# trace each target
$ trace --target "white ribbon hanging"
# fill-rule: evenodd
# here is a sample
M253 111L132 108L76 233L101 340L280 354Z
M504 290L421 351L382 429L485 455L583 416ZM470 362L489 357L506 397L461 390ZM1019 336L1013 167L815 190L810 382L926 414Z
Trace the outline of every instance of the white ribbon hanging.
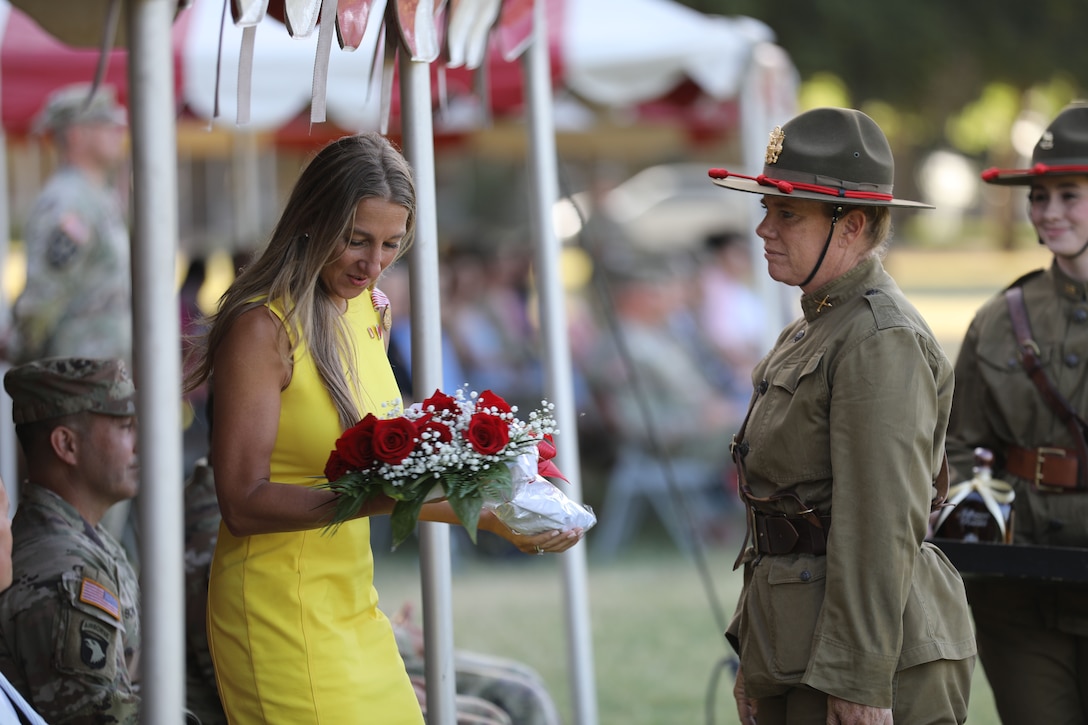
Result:
M1013 487L1007 482L995 479L986 474L979 474L969 481L957 484L950 488L946 501L933 529L936 532L952 513L957 505L968 497L971 493L978 493L984 504L999 526L1002 542L1007 540L1005 517L1001 510L1001 505L1007 505L1012 503L1015 497Z

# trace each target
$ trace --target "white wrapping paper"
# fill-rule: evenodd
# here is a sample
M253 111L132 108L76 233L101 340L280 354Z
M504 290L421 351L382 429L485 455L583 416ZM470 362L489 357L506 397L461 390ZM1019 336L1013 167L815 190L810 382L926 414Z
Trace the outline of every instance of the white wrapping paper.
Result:
M596 524L597 518L590 507L576 502L570 498L557 486L537 473L538 454L534 451L519 456L506 464L511 470L512 482L510 500L485 500L483 505L512 530L523 535L531 535L553 530L566 530L577 528L587 530Z

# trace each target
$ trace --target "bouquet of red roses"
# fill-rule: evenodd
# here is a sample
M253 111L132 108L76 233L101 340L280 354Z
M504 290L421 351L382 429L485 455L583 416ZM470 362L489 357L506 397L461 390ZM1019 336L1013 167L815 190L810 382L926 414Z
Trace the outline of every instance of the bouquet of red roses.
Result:
M413 405L400 416L381 420L370 413L338 439L325 467L325 487L339 494L330 527L352 518L368 499L382 494L396 501L390 518L394 548L412 533L424 502L446 498L474 542L480 514L485 503L503 520L499 505L508 505L537 479L551 490L538 486L529 493L531 499L562 497L561 509L573 511L573 519L535 516L531 527L521 506L507 525L521 533L537 533L533 527L562 528L567 525L588 527L578 512L592 513L572 502L543 476L564 478L550 459L556 453L550 439L557 427L551 412L555 407L545 401L542 409L531 412L526 422L516 418L516 409L490 390L478 394L459 389L452 396L438 391L421 403Z

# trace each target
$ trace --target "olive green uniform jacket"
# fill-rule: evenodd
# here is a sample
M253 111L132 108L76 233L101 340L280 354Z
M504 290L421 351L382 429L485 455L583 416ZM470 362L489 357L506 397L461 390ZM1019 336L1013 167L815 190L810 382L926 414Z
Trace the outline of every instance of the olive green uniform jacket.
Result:
M105 723L137 725L139 698L134 682L140 652L139 585L122 548L101 526L91 527L71 505L49 490L27 482L20 490L22 496L13 523L13 585L0 595L0 670L48 723L82 725Z
M892 705L895 672L938 659L958 660L973 657L976 649L962 581L943 553L924 541L936 477L944 454L945 431L953 390L952 366L924 321L874 256L802 300L803 317L784 329L775 346L753 372L755 391L741 445L747 481L754 496L767 497L789 491L819 514L832 516L826 556L795 554L758 556L751 548L745 551L745 585L727 634L738 649L749 697L774 697L802 685L860 704L889 709ZM789 497L755 505L765 512L799 514L801 505Z
M1048 406L1022 366L1004 295L998 294L979 309L966 334L956 362L957 383L948 435L948 453L955 480L971 480L974 447L986 447L995 454L993 476L1014 486L1014 543L1054 546L1088 547L1088 493L1052 494L1034 492L1029 482L1005 471L1006 451L1012 446L1027 448L1054 446L1074 449L1072 434ZM1039 347L1041 362L1051 383L1082 417L1088 415L1088 284L1074 281L1054 266L1029 274L1014 283L1022 288L1033 336Z

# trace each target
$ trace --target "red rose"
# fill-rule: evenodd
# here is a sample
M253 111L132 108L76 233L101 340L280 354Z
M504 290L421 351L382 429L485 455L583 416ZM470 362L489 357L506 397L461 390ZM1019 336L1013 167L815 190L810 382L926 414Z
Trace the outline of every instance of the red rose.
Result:
M465 437L476 451L485 455L492 455L497 453L505 447L510 440L508 425L505 421L493 415L482 413L477 413L471 416L468 427L464 434Z
M336 450L332 450L330 454L324 470L325 478L330 482L336 481L348 473L351 469Z
M447 443L452 440L452 432L449 426L438 420L432 414L427 414L414 422L415 429L418 437L422 439L422 433L429 433L432 435L427 440L432 443L439 442Z
M476 403L476 411L488 411L494 408L499 414L510 413L512 412L510 405L501 397L489 390L486 390L479 394Z
M364 419L351 428L344 432L336 442L336 451L349 470L363 470L370 467L374 462L373 442L374 427L378 419L372 414L368 414Z
M434 394L422 402L421 407L424 412L431 412L432 406L434 415L441 417L442 412L448 412L453 416L457 416L460 412L460 408L456 399L436 389Z
M376 459L385 463L394 464L400 464L414 450L417 436L415 427L412 422L403 417L375 421L373 437L373 452Z

